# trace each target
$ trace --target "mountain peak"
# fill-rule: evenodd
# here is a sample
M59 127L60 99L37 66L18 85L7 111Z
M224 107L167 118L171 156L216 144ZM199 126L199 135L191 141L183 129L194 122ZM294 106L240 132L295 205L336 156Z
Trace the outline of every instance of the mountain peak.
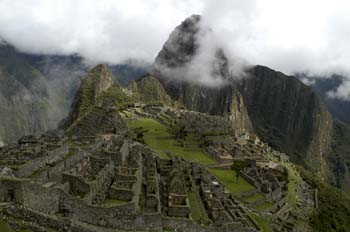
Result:
M73 107L73 111L69 118L69 122L72 122L79 118L90 108L94 105L97 99L102 93L110 88L114 84L113 79L113 74L105 64L99 64L89 71L85 77L78 92L72 107Z
M199 24L201 17L200 15L192 15L192 16L183 21L180 25L176 27L174 31L171 34L156 58L154 64L154 68L157 69L157 66L164 66L173 68L181 66L190 61L195 54L199 46L196 36L200 29Z
M90 70L85 79L84 82L88 82L91 81L95 83L93 84L99 84L95 87L97 87L96 92L97 90L97 96L100 92L104 91L110 87L113 83L113 75L109 68L104 64L100 64L96 66L91 70Z

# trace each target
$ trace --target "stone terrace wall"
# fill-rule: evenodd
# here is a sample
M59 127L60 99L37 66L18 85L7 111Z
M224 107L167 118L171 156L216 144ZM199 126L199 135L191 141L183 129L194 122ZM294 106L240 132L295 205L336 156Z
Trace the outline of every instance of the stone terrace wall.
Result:
M112 207L104 207L88 205L81 199L77 197L73 197L66 193L61 188L47 188L37 183L30 181L22 181L23 191L27 193L23 197L23 206L31 209L37 211L52 215L58 214L61 207L68 210L67 218L73 217L77 220L83 222L103 227L108 227L123 230L141 230L156 229L160 230L162 226L160 214L140 214L135 208L135 204L134 202Z
M69 150L68 144L63 146L57 149L50 151L49 151L47 156L43 156L32 160L24 164L17 170L16 175L20 177L30 176L32 174L36 171L45 166L48 164L55 162L63 158L64 155L68 154Z
M85 200L88 202L92 202L92 201L94 198L99 192L104 190L105 192L112 182L113 177L114 173L114 166L110 164L107 164L99 173L95 180L93 182L89 183L90 187L90 190Z
M23 193L22 188L23 184L23 180L10 177L0 177L0 202L11 201L22 204L23 202ZM12 198L14 199L9 199Z
M184 219L168 217L162 217L162 220L163 228L170 230L175 230L179 232L189 232L187 231L196 232L257 232L257 230L251 228L245 227L242 224L238 223L231 223L227 225L220 227L206 226L202 226L195 223L192 220L188 219Z
M38 211L46 213L54 213L58 211L59 204L60 200L61 190L54 188L46 188L39 184L32 182L27 181L23 183L23 192L25 192L25 194L23 194L23 205L30 208L35 210Z
M66 170L68 170L72 168L85 157L87 156L87 152L84 151L80 149L77 149L76 154L70 156L60 162L53 167L52 167L41 173L40 176L36 179L44 183L47 182L56 182L61 183L62 181L62 172Z

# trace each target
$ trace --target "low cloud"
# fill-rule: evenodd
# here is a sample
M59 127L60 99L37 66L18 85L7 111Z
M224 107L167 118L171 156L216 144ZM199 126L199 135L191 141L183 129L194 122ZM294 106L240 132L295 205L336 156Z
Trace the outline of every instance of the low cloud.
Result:
M345 101L349 101L350 99L350 80L348 79L344 79L342 83L334 90L327 92L327 96L331 98L336 98Z
M78 53L88 60L96 62L119 63L129 59L137 59L152 62L171 32L179 23L192 14L201 14L206 25L213 29L215 37L202 39L209 41L208 49L212 48L211 42L220 43L231 62L232 71L239 70L242 61L249 64L262 64L289 74L304 72L319 76L327 76L331 73L350 73L350 44L348 40L350 33L350 2L345 0L288 0L284 1L276 0L259 1L255 0L223 0L219 2L212 0L151 0L147 1L139 0L120 1L116 0L78 0L74 1L66 0L59 1L31 0L25 2L18 0L0 0L0 38L7 41L23 51L31 53L54 54L69 54ZM193 67L204 65L209 60L205 51L193 62L200 64ZM207 77L202 77L205 82ZM344 88L348 87L345 82Z

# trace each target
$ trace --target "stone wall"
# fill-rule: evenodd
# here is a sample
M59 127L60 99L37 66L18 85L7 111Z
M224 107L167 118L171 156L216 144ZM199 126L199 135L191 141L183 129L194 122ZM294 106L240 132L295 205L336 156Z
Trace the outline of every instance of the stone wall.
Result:
M66 193L61 188L46 188L38 183L27 181L20 181L18 188L18 200L22 203L24 207L35 211L39 211L50 215L55 215L60 213L60 209L65 208L68 220L72 216L76 220L98 226L126 230L133 230L137 229L144 230L150 229L161 230L161 218L159 214L142 214L136 211L134 202L112 207L102 207L89 205L77 197L73 197ZM40 223L44 220L45 214L41 213L35 221ZM51 227L57 225L53 222L46 223ZM21 200L22 194L25 190L26 193ZM16 181L9 181L15 185ZM3 184L2 179L0 184Z
M90 193L90 187L88 183L87 184L83 177L74 175L67 173L63 173L62 181L63 183L68 182L70 186L70 193L74 195L87 194L89 191Z
M196 232L257 232L256 230L251 228L245 227L242 224L238 223L231 223L227 225L221 227L205 226L200 225L193 222L192 220L188 219L178 218L166 217L162 217L162 221L163 227L167 230L175 231L180 232L189 232L187 231Z
M114 171L114 166L111 164L107 164L99 173L95 180L89 183L90 189L90 190L85 199L87 202L91 203L92 201L98 193L102 191L102 192L106 191L109 186L111 185L113 177Z
M41 168L42 168L51 163L52 163L56 162L64 157L69 152L69 148L68 145L65 145L59 148L48 152L48 154L38 158L32 160L26 163L19 167L19 168L16 172L16 176L23 177L32 175L33 173Z
M58 162L55 166L48 168L50 169L45 170L38 176L37 180L43 182L43 183L48 182L54 182L61 183L62 181L62 172L66 170L68 170L74 167L77 163L81 161L86 157L87 157L87 152L84 151L80 149L75 150L77 151L69 151L76 153L73 155L71 155L65 159L60 162Z
M39 184L32 182L27 181L23 183L23 192L26 192L23 196L23 206L28 207L37 211L43 212L45 213L52 214L58 211L59 204L60 200L61 190L54 188L47 188Z
M2 176L1 178L0 176L0 202L14 202L22 204L23 202L23 180L22 180L15 178Z

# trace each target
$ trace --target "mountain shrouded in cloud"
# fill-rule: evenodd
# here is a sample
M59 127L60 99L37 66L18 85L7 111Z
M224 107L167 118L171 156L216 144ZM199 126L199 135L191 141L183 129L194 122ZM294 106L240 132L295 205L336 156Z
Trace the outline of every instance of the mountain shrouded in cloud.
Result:
M0 0L0 38L13 45L21 51L32 53L53 54L68 54L77 53L89 60L97 62L119 63L128 59L140 59L151 62L174 27L185 18L193 14L202 14L204 24L213 29L215 42L223 42L228 57L241 58L251 64L262 64L282 71L286 73L305 72L317 74L350 73L350 46L347 41L350 25L350 2L342 0L308 1L295 0L280 1L276 0L258 1L254 0L242 1L227 1L199 0L183 1L161 0L143 1L139 0L123 1L104 0L100 1L72 1L66 0L54 2L42 0L33 0L24 5L22 1L14 0Z

